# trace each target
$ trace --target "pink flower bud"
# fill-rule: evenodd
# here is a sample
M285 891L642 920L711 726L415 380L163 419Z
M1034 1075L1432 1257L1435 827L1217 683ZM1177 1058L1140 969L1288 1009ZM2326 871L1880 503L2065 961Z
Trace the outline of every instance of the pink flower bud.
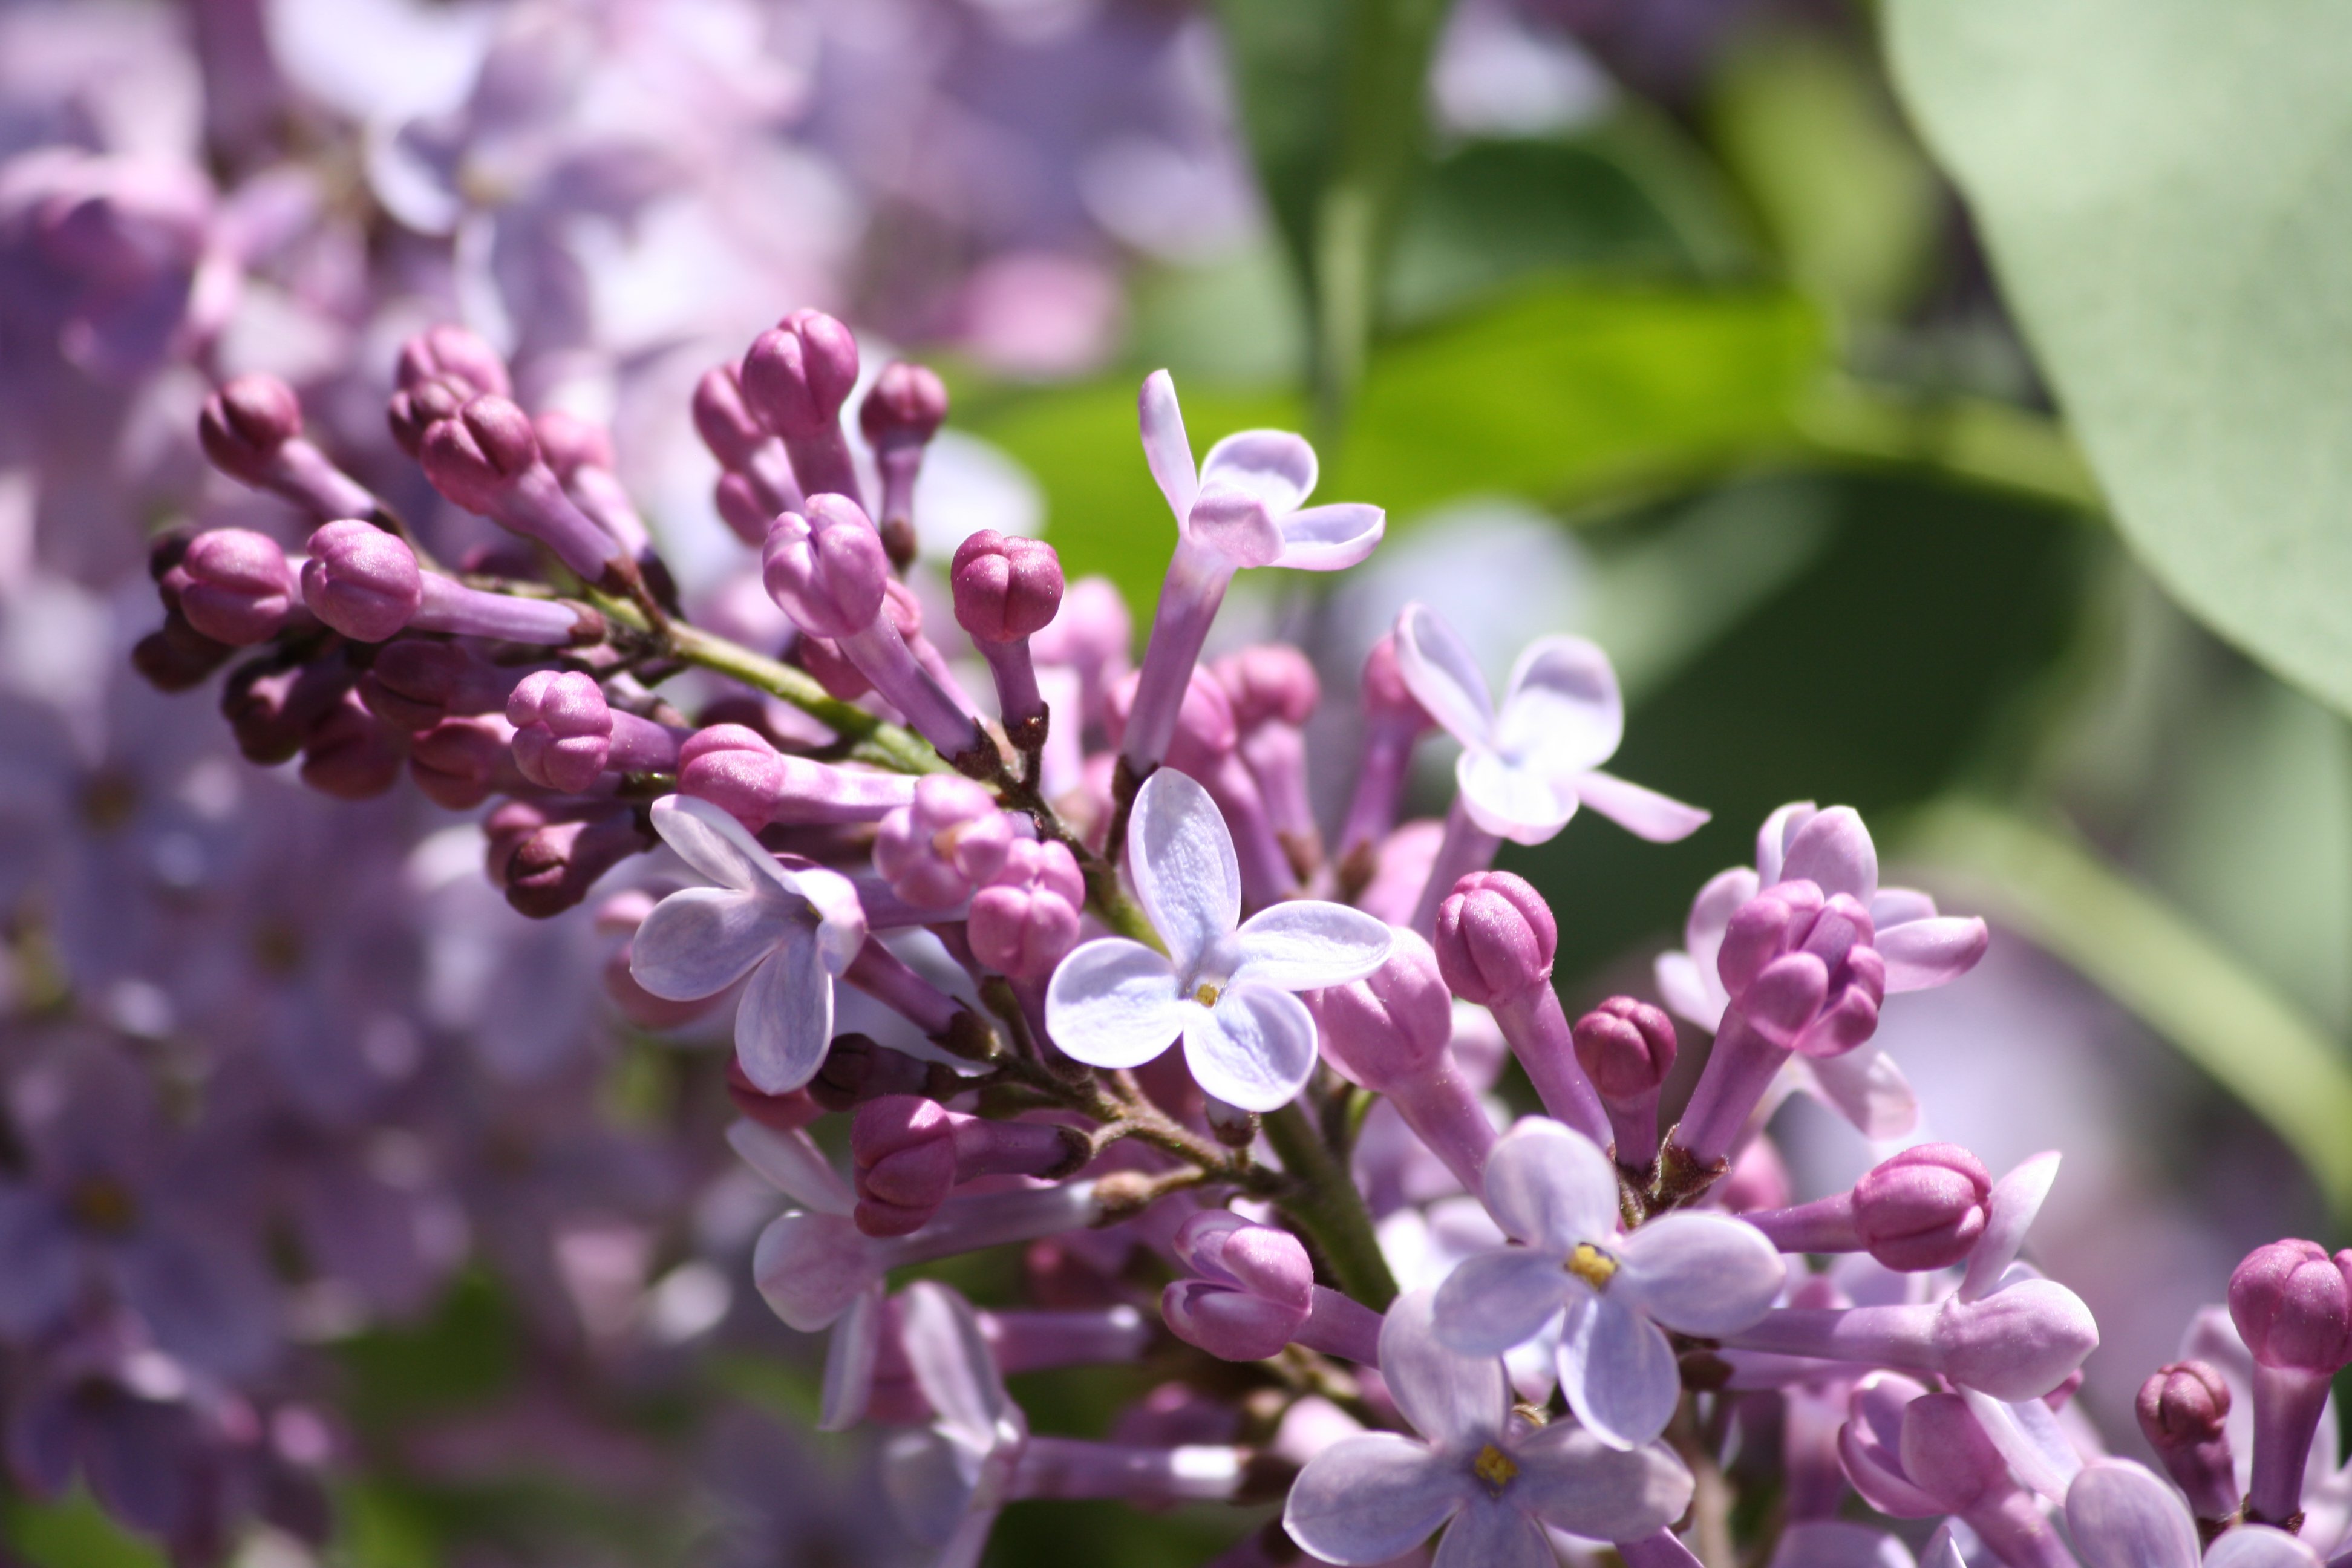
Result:
M230 380L205 400L198 426L200 443L210 462L230 476L256 488L266 484L281 447L302 434L300 402L284 381L266 374L249 374Z
M1902 1272L1920 1272L1950 1267L1966 1259L1985 1230L1991 1184L1990 1173L1973 1153L1954 1144L1930 1144L1905 1150L1867 1173L1853 1188L1854 1230L1865 1247L1884 1267Z
M561 409L551 409L539 414L531 424L541 455L559 479L569 481L577 468L589 468L611 471L617 467L610 433L604 426Z
M419 458L427 431L441 422L454 419L476 390L464 383L448 379L433 379L395 392L386 405L387 427L401 449L412 458Z
M589 789L604 770L611 747L614 717L599 682L586 673L541 670L528 675L517 686L507 705L507 721L516 727L513 746L515 760L524 777L551 789L573 795Z
M249 646L267 640L284 626L297 591L296 578L280 546L268 536L242 529L217 529L202 533L190 542L180 565L186 581L179 591L180 608L193 627L229 646Z
M2229 1384L2215 1369L2202 1362L2189 1361L2165 1365L2145 1382L2137 1397L2136 1413L2144 1436L2200 1519L2221 1520L2236 1513L2241 1499L2226 1423L2233 1401Z
M957 1175L951 1114L935 1101L910 1095L894 1095L870 1100L860 1106L854 1118L851 1144L858 1199L854 1217L859 1230L871 1237L906 1236L926 1223L953 1189Z
M579 905L605 873L626 858L652 849L655 840L633 810L625 809L570 819L551 821L520 837L506 858L499 879L509 905L527 918L547 919Z
M234 654L235 649L196 631L175 606L168 606L163 626L138 641L132 649L131 662L136 671L156 689L165 692L183 692L201 684Z
M876 821L912 801L916 782L903 775L838 767L780 752L758 732L737 723L710 725L684 739L676 751L679 792L719 806L754 831L772 824L801 825Z
M241 667L226 685L220 707L242 755L259 765L274 765L290 760L308 742L313 730L331 715L352 683L352 671L340 660L322 660L288 669L272 669L257 662Z
M1360 691L1365 715L1368 720L1394 719L1411 723L1416 731L1433 727L1433 722L1409 689L1403 679L1395 648L1393 633L1382 637L1368 654L1362 669Z
M1034 636L1033 655L1041 663L1062 665L1077 669L1100 701L1113 679L1124 671L1132 644L1132 620L1125 602L1114 584L1102 577L1086 577L1067 585L1061 610L1049 626Z
M1180 1258L1201 1277L1171 1283L1162 1294L1163 1316L1172 1333L1211 1354L1233 1361L1261 1360L1279 1353L1306 1323L1315 1302L1312 1268L1302 1245L1286 1231L1251 1223L1227 1211L1214 1210L1193 1214L1178 1231L1174 1244Z
M1265 723L1276 721L1296 726L1304 724L1319 703L1319 682L1311 662L1297 648L1286 644L1263 644L1242 649L1217 661L1213 671L1231 701L1239 728L1245 733Z
M949 409L949 395L938 374L922 365L898 360L884 367L860 406L859 426L868 443L878 452L887 448L928 443L945 421Z
M1488 1006L1549 983L1558 937L1556 922L1546 902L1530 884L1510 872L1484 871L1464 876L1440 908L1433 942L1442 973L1455 995Z
M1717 970L1733 1005L1773 1047L1823 1057L1840 1055L1865 1042L1874 1031L1885 985L1885 963L1874 948L1874 930L1868 911L1848 894L1824 897L1817 884L1801 879L1769 887L1732 913L1717 957Z
M2284 1238L2254 1249L2238 1267L2231 1277L2227 1299L2231 1318L2257 1364L2332 1375L2352 1359L2352 1250L2331 1258L2316 1242Z
M925 776L916 784L912 802L883 817L874 851L875 868L906 902L926 908L946 908L971 898L977 887L993 879L1003 867L1013 836L1012 821L984 788L970 779L950 773Z
M381 642L395 635L415 616L424 597L423 576L412 550L397 537L362 521L345 520L328 523L312 532L302 576L302 595L313 614L333 629L362 642Z
M840 321L818 310L805 309L794 311L754 340L743 361L740 380L745 404L770 430L790 440L837 428L841 407L855 386L858 372L858 353L854 335Z
M1239 742L1239 730L1230 700L1209 670L1195 667L1185 689L1164 760L1170 765L1200 780L1211 780ZM1123 740L1140 686L1139 671L1128 675L1111 692L1105 714L1110 739L1116 747Z
M401 729L413 732L426 730L454 713L469 713L504 707L504 677L457 645L428 637L402 637L384 643L359 683L358 693L372 711Z
M763 549L763 579L771 595L806 635L835 639L849 637L870 627L882 610L890 570L880 539L860 509L843 496L825 494L810 499L806 514L784 513L771 525Z
M1302 997L1318 1024L1324 1058L1349 1081L1384 1094L1438 1066L1449 1047L1454 1031L1453 1004L1437 960L1429 944L1410 931L1398 931L1388 959L1373 974L1351 984L1307 993Z
M435 488L461 508L488 516L499 512L510 486L538 464L541 457L530 417L520 406L500 395L482 394L465 404L455 417L438 421L424 433L417 458Z
M735 471L747 468L762 444L771 438L771 433L757 420L744 402L738 366L723 363L705 373L697 384L692 399L692 416L698 435L723 468Z
M955 552L950 572L955 619L977 642L1003 643L1031 637L1051 623L1059 610L1065 585L1057 554L1050 545L1039 541L982 529L967 537Z
M1672 1020L1658 1007L1622 994L1611 997L1575 1022L1572 1036L1577 1058L1604 1102L1637 1100L1654 1096L1677 1058L1678 1040Z
M332 710L309 731L299 775L307 786L339 799L358 800L382 795L396 782L406 750L407 737L372 715L348 691Z
M411 337L402 346L396 366L396 383L403 391L411 391L431 381L450 381L476 392L509 396L512 389L508 369L501 356L477 334L458 325L443 323Z
M986 966L1016 979L1043 979L1076 944L1086 892L1083 879L1071 850L1058 842L1013 839L994 879L974 894L966 930L974 955Z
M743 542L757 546L763 542L772 523L778 520L777 512L763 500L754 481L740 471L730 470L720 475L714 490L714 501L721 520Z
M478 805L495 790L523 787L526 783L513 763L511 751L512 729L500 715L446 720L414 739L410 754L411 777L428 799L449 810L465 811Z

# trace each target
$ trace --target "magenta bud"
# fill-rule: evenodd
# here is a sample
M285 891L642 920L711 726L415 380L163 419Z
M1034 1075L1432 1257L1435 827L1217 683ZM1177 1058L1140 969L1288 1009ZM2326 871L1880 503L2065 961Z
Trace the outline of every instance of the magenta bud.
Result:
M1208 1210L1192 1215L1179 1229L1173 1243L1180 1258L1200 1277L1170 1284L1162 1294L1163 1317L1176 1336L1223 1360L1258 1360L1279 1354L1307 1321L1315 1302L1312 1268L1302 1245L1286 1231L1249 1222L1225 1210Z
M2301 1239L2284 1239L2253 1249L2232 1273L2228 1296L2230 1314L2257 1364L2332 1375L2352 1359L2352 1251L2332 1257L2316 1243Z
M614 470L616 461L610 433L604 426L560 409L551 409L539 414L531 423L539 452L559 479L568 482L578 468L586 468Z
M1549 983L1558 937L1556 921L1545 900L1527 880L1508 872L1485 871L1465 875L1439 909L1433 943L1442 974L1454 994L1473 1003L1489 1006Z
M1848 894L1826 897L1811 880L1795 879L1767 888L1732 912L1717 958L1717 971L1732 1003L1772 1046L1820 1057L1836 1056L1861 1045L1874 1032L1885 985L1885 963L1872 946L1875 932L1868 910Z
M587 673L539 670L526 676L510 694L505 713L516 731L512 743L516 764L527 780L562 793L576 794L588 790L606 767L614 720L600 684Z
M877 452L889 448L928 443L945 421L949 409L949 393L938 375L926 366L898 360L883 368L859 409L859 427L868 442Z
M1371 975L1348 984L1306 993L1303 997L1318 1027L1324 1058L1349 1081L1383 1094L1440 1064L1451 1043L1454 1025L1452 999L1431 946L1411 932L1398 931L1388 959Z
M887 1095L935 1097L927 1093L937 1073L953 1079L952 1069L926 1063L905 1053L879 1045L865 1034L848 1033L835 1037L830 1044L826 1059L806 1090L825 1110L846 1111Z
M493 790L507 785L509 774L515 788L524 784L511 759L511 728L499 716L447 719L413 739L409 761L412 778L427 798L447 809L462 811L479 805Z
M475 698L497 674L454 644L431 637L405 637L388 641L379 649L358 687L362 700L383 720L411 732L426 730L457 710L451 704Z
M1409 689L1402 676L1392 634L1384 635L1368 653L1361 674L1361 698L1366 719L1392 719L1413 723L1417 729L1433 727L1433 722Z
M1656 1094L1677 1058L1678 1039L1672 1021L1661 1009L1629 996L1612 996L1576 1021L1571 1036L1577 1058L1604 1102L1638 1100Z
M794 311L754 340L743 361L740 377L744 403L771 431L790 440L837 427L841 408L856 383L859 356L853 333L836 319L810 308Z
M1015 979L1045 979L1076 943L1086 894L1083 879L1071 850L1058 842L1016 838L1008 845L1003 861L992 880L974 894L966 930L974 954L982 964Z
M605 873L623 860L653 848L655 840L631 810L620 810L583 817L551 821L519 837L505 858L499 879L509 906L529 919L547 919L579 905Z
M518 405L497 394L481 394L466 403L454 418L437 421L424 435L417 455L428 479L442 494L465 510L486 515L496 512L508 488L540 460L540 449L530 417Z
M458 325L443 323L411 337L402 345L396 366L396 383L403 391L412 391L427 383L441 380L453 382L476 392L508 396L512 389L508 369L501 356L477 334Z
M223 472L257 488L265 483L282 446L301 436L302 417L299 399L289 385L273 375L251 374L236 377L214 392L205 403L198 423L199 442L210 461Z
M744 402L738 367L723 363L705 373L697 384L692 399L692 416L698 433L723 468L736 470L747 468L770 434L758 421Z
M883 817L873 851L876 869L900 898L921 908L946 908L964 901L1002 869L1013 836L1012 819L999 808L989 792L972 780L953 773L923 776L915 785L912 802Z
M306 786L344 801L369 798L388 791L397 780L406 751L407 737L369 712L349 692L310 731L304 745L299 776Z
M1067 585L1063 609L1047 629L1038 634L1032 649L1039 662L1068 666L1088 674L1089 679L1123 668L1129 654L1133 636L1132 618L1115 584L1101 577L1087 577Z
M1231 702L1220 683L1205 668L1194 667L1184 689L1164 761L1195 778L1211 778L1239 743L1239 731ZM1104 718L1114 746L1122 742L1140 686L1140 671L1130 672L1110 693Z
M934 1100L912 1095L890 1095L860 1104L853 1121L851 1150L858 1199L854 1215L858 1229L870 1237L906 1236L924 1225L954 1188L957 1164L952 1115Z
M1059 609L1066 584L1056 552L1044 542L982 529L967 537L954 553L950 572L955 619L977 642L1005 643L1031 637L1052 622Z
M762 553L763 579L771 595L805 634L831 639L849 637L870 627L882 609L891 573L882 542L862 510L845 497L827 493L810 498L805 514L786 512L770 526Z
M740 471L730 470L721 475L714 489L715 505L723 522L747 544L761 545L777 514L761 497L754 481Z
M240 752L247 760L262 765L274 765L292 759L308 742L314 729L330 716L353 681L350 670L341 660L320 660L289 668L271 669L264 659L243 665L225 685L220 707Z
M423 578L413 551L398 538L362 521L345 520L327 523L312 533L302 575L302 594L312 613L332 628L361 642L383 642L405 626L423 603Z
M434 426L455 418L476 390L454 379L427 380L414 387L396 391L386 404L387 426L400 448L411 458L419 458L425 436Z
M168 606L163 626L139 640L131 651L131 662L134 669L156 689L166 692L184 691L201 684L234 655L235 649L196 631L175 606Z
M2200 1519L2218 1520L2235 1514L2241 1500L2227 1423L2233 1399L2228 1384L2215 1369L2202 1362L2189 1361L2165 1365L2144 1383L2135 1404L2141 1431Z
M243 529L218 529L201 533L190 542L177 569L186 574L178 591L180 609L195 629L222 643L241 647L264 641L283 628L298 589L295 576L279 544L265 535Z
M1319 704L1320 688L1313 665L1300 650L1286 644L1263 644L1244 648L1217 661L1213 671L1230 700L1239 729L1245 733L1269 721L1295 725L1303 725Z
M1985 1229L1992 1179L1973 1152L1953 1144L1928 1144L1905 1150L1868 1172L1853 1189L1854 1229L1864 1247L1883 1266L1899 1272L1922 1272L1958 1265L1969 1256Z

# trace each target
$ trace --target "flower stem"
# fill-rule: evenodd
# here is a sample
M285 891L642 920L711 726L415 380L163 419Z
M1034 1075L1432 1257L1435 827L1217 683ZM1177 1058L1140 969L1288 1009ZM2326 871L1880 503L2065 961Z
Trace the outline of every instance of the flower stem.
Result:
M1352 1181L1299 1101L1296 1100L1263 1119L1263 1131L1295 1184L1276 1199L1278 1205L1311 1237L1328 1263L1341 1289L1375 1311L1385 1311L1399 1291L1373 1233L1371 1219Z

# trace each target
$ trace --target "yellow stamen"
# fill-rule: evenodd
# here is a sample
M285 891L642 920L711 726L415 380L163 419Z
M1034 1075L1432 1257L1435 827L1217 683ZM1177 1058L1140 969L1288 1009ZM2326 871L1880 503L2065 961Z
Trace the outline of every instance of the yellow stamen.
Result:
M1473 1464L1474 1472L1493 1492L1499 1494L1505 1486L1518 1474L1518 1467L1495 1445L1489 1444L1482 1448Z
M1202 984L1195 992L1195 1000L1203 1006L1213 1007L1217 1003L1221 995L1220 988L1211 984Z
M1617 1261L1590 1243L1579 1243L1565 1266L1566 1270L1587 1283L1597 1290L1605 1288L1620 1267Z

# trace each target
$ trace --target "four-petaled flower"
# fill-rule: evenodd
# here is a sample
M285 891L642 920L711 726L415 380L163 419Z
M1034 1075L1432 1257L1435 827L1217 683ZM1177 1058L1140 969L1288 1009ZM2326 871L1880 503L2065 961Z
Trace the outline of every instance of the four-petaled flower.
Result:
M1364 502L1303 507L1319 475L1313 446L1297 433L1268 429L1240 431L1217 441L1196 470L1172 380L1164 369L1147 377L1139 398L1141 434L1148 467L1176 517L1181 542L1221 557L1227 569L1272 565L1313 571L1335 571L1357 564L1371 554L1384 533L1385 511Z
M706 801L676 795L655 802L651 813L654 828L688 866L719 886L683 889L660 900L632 940L630 967L635 981L654 995L678 1002L714 995L750 975L740 1000L735 1029L738 1055L749 1078L764 1093L785 1093L809 1082L824 1061L833 1033L833 983L848 966L866 937L866 922L853 883L837 873L807 864L788 865L761 847L730 815Z
M1456 771L1463 808L1480 830L1517 843L1537 845L1553 837L1584 804L1646 840L1669 843L1686 837L1709 819L1708 813L1600 771L1622 740L1624 704L1607 655L1587 639L1564 636L1540 638L1521 654L1498 708L1471 651L1456 632L1426 605L1412 603L1400 615L1394 637L1400 671L1414 698L1464 748Z
M1556 1559L1544 1533L1546 1525L1591 1539L1622 1542L1644 1539L1680 1517L1693 1492L1692 1476L1663 1444L1614 1448L1570 1419L1535 1427L1513 1412L1502 1364L1492 1357L1466 1357L1449 1349L1434 1333L1429 1291L1400 1296L1388 1311L1380 1337L1380 1369L1395 1405L1422 1437L1379 1432L1347 1437L1314 1456L1294 1482L1285 1510L1284 1525L1295 1541L1318 1558L1340 1564L1374 1564L1402 1556L1444 1525L1433 1568L1549 1568Z
M1561 1386L1578 1420L1605 1441L1631 1448L1657 1437L1673 1414L1682 1390L1676 1358L1665 1329L1707 1338L1751 1326L1770 1309L1785 1279L1785 1267L1770 1242L1755 1227L1724 1215L1671 1212L1622 1234L1618 1177L1611 1160L1590 1140L1553 1121L1529 1117L1497 1142L1486 1170L1486 1205L1515 1246L1467 1258L1435 1293L1437 1332L1465 1355L1496 1355L1534 1337L1565 1311L1557 1361Z
M1277 904L1241 922L1241 882L1232 837L1207 791L1184 773L1164 767L1145 782L1136 798L1128 836L1128 866L1139 902L1169 948L1165 954L1126 938L1102 938L1076 948L1056 970L1047 990L1047 1029L1062 1050L1078 1061L1107 1068L1132 1068L1157 1057L1181 1036L1192 1076L1208 1094L1242 1110L1270 1112L1292 1100L1316 1065L1318 1037L1312 1016L1294 993L1348 984L1370 974L1386 960L1392 940L1389 927L1369 914L1328 901L1297 900Z

